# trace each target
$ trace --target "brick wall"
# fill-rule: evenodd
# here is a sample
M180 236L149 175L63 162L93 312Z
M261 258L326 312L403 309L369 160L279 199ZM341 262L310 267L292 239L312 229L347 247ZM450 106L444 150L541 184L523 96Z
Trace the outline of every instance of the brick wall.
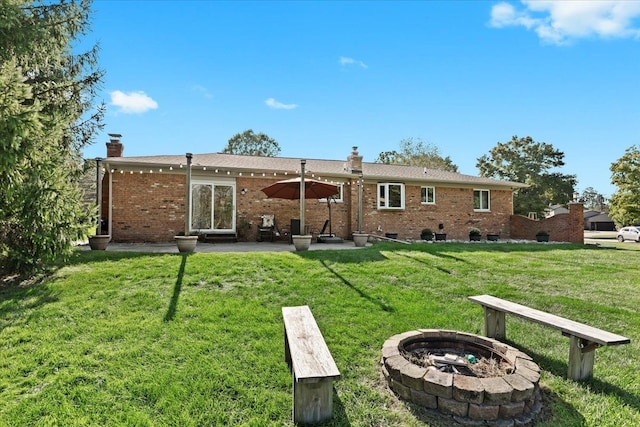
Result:
M462 188L436 187L436 204L429 205L421 203L421 186L405 186L405 211L377 210L377 184L365 184L363 195L363 232L376 234L397 233L399 239L419 239L422 228L429 228L435 232L439 232L439 224L443 225L443 232L447 234L447 239L467 239L470 228L479 228L484 236L488 233L498 233L503 239L510 235L510 217L512 213L512 191L498 190L491 190L491 212L475 212L473 208L473 188ZM357 185L353 185L355 201L357 205ZM357 228L357 223L354 219L353 223ZM377 231L380 227L383 231Z
M468 239L469 228L479 228L483 235L496 232L502 238L508 238L512 233L512 193L508 190L491 190L491 212L473 212L473 188L436 187L436 205L421 205L421 186L405 185L405 211L381 211L376 208L377 183L365 183L363 193L363 232L376 234L397 233L400 239L419 239L421 230L427 228L437 231L441 223L448 239ZM117 171L113 174L112 239L117 242L169 242L176 235L184 231L185 175L164 173L144 174ZM279 229L283 232L289 230L290 220L299 217L299 200L270 199L260 190L273 183L276 179L239 177L236 180L236 200L237 224L244 219L252 225L241 239L249 241L256 240L257 227L261 222L260 216L264 214L274 214ZM345 184L343 193L344 201L331 204L332 233L349 240L353 232L357 231L357 200L358 194L357 177ZM306 200L305 223L314 235L318 234L329 215L327 203L316 200ZM108 174L103 185L103 215L108 217Z
M553 241L579 243L584 243L584 223L583 204L579 203L571 203L569 206L569 213L555 215L551 217L537 220L533 220L521 215L513 215L511 218L511 238L517 239L536 240L535 236L538 231L543 230L549 232L549 240Z
M113 176L111 234L114 242L165 242L172 241L174 236L184 232L185 224L184 212L186 199L185 176L177 174L138 174L120 173L116 171ZM108 206L108 175L103 186L104 190L103 203L103 216L107 217L109 213Z

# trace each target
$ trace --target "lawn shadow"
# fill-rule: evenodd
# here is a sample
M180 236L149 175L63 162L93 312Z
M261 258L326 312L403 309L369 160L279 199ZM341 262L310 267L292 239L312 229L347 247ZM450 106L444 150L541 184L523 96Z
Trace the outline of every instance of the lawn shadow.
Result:
M20 324L27 324L30 318L23 316L19 316L21 312L32 310L49 303L57 302L59 298L46 284L51 280L51 275L42 274L32 278L17 277L5 280L0 283L0 301L4 302L0 306L0 331L4 330L5 327L10 326L14 327Z
M603 381L597 378L597 362L594 368L593 377L589 379L577 382L579 384L594 391L596 393L615 396L620 400L624 402L629 406L634 408L640 411L640 396L630 392L617 386ZM543 369L555 375L566 379L568 370L568 362L563 360L553 359L543 355L530 348L520 345L508 339L504 342L519 349L532 357L535 362Z
M357 293L361 297L365 299L371 303L378 306L381 310L392 313L396 310L391 306L381 301L375 299L366 293L356 287L341 275L331 268L324 260L320 260L321 264L330 272L336 277L343 283Z
M146 257L156 257L173 256L177 254L173 253L149 252L119 251L91 251L77 250L66 260L59 264L59 268L67 266L79 265L93 262L116 261L124 259L132 259Z
M402 256L416 262L423 264L429 268L433 268L446 274L452 274L450 270L437 266L434 265L430 263L425 260L414 257L407 254L399 254L399 253L396 255ZM467 261L462 261L465 262Z
M175 316L176 311L181 289L188 254L181 254L182 259L181 262L174 287L172 296L170 300L169 306L165 315L163 319L164 322L168 322L172 320Z
M333 415L332 419L318 425L329 427L329 426L344 427L350 427L351 425L346 412L344 403L342 402L334 387L333 392Z

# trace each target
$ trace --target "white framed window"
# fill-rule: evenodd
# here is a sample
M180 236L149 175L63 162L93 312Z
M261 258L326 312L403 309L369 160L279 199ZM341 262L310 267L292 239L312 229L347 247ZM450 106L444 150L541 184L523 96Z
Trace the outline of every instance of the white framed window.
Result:
M422 187L421 188L421 203L424 204L435 204L435 187L429 186L424 186Z
M378 188L377 205L378 209L404 209L405 189L404 184L400 183L378 183Z
M474 189L473 196L474 211L490 211L490 191L485 189Z
M333 194L332 200L335 202L343 202L343 183L339 183L337 184L333 184L338 187L338 191L334 196ZM321 198L323 199L318 199L321 201L327 202L327 198Z

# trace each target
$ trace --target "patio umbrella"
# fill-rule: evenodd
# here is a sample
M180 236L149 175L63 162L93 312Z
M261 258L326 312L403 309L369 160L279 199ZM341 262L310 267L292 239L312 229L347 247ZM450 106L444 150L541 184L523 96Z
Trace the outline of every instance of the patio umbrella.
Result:
M300 177L286 180L279 181L261 190L270 198L278 198L294 200L300 199ZM339 189L336 185L312 179L304 179L305 191L305 199L317 199L328 198L338 193Z
M278 198L294 200L300 199L301 182L301 178L299 177L277 182L261 190L270 198ZM336 185L312 179L304 178L304 199L316 199L329 198L337 193L340 189ZM304 229L304 223L303 219L304 211L304 205L301 199L301 233ZM331 211L329 205L329 223L331 223Z

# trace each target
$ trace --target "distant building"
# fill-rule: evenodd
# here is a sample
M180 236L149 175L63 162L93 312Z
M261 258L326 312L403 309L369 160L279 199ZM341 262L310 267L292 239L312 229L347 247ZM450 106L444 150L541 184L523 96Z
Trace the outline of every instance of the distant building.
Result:
M592 231L615 231L616 229L615 224L608 214L592 210L588 210L584 212L584 229Z

